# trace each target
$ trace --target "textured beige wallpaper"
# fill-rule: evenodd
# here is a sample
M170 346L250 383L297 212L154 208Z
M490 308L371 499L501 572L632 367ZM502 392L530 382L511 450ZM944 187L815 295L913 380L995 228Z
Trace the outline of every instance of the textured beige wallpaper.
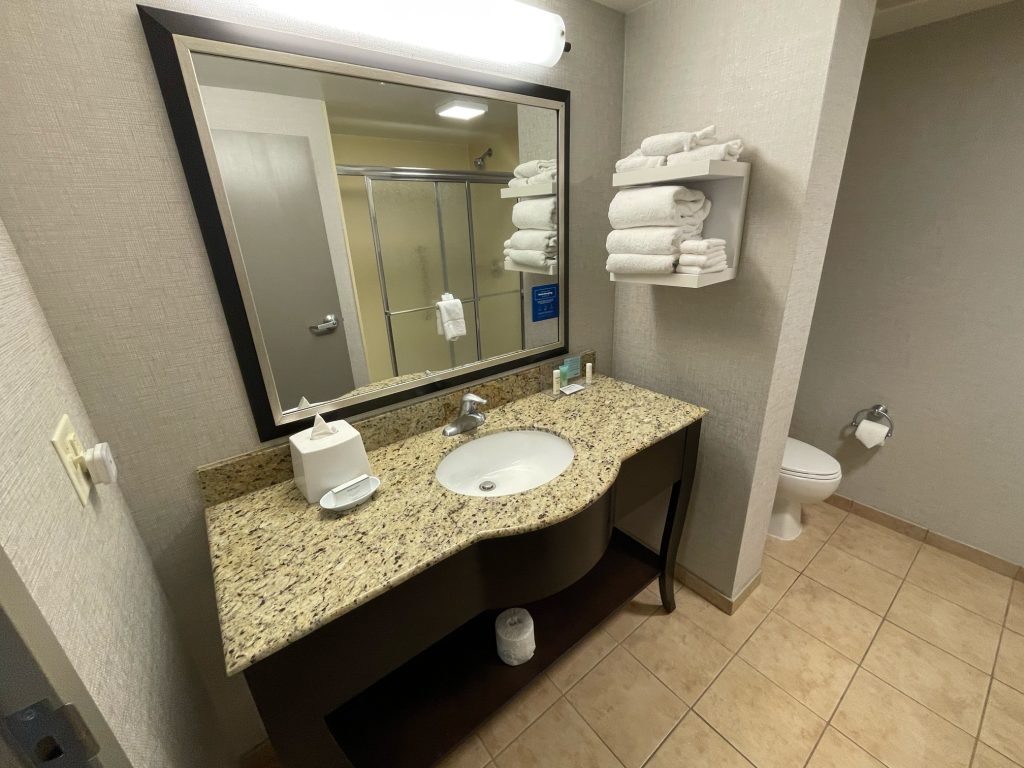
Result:
M259 741L263 733L242 680L224 675L195 466L255 448L258 442L135 7L131 0L49 3L7 0L0 5L0 168L0 209L94 424L112 444L123 472L121 485L203 677L210 689L229 741L240 749ZM610 170L619 153L624 23L622 14L585 0L546 0L534 3L564 15L573 51L556 67L489 68L496 72L572 91L570 331L572 347L594 349L606 371L611 365L613 291L602 267ZM159 6L370 46L373 42L269 14L242 0L159 0ZM435 54L438 61L461 63Z
M87 446L97 438L5 229L0 221L0 385L5 399L0 418L0 547L9 558L77 672L136 768L187 766L202 768L227 765L208 726L212 717L205 692L183 650L170 608L119 487L104 487L94 494L91 505L83 508L50 443L51 432L61 414L68 413Z
M1024 194L1024 3L1019 1L877 40L869 48L854 125L793 422L793 434L837 455L844 469L843 494L1018 563L1024 563L1024 482L1020 470L1024 452L1024 410L1020 405L1020 383L1024 375L1024 262L1022 258ZM850 438L845 427L856 410L885 401L897 424L895 435L883 448L869 452Z
M720 135L742 135L753 166L739 275L735 281L698 290L619 284L616 289L615 374L712 409L703 429L695 494L684 544L683 563L726 595L735 594L757 573L829 226L874 0L766 3L656 0L627 16L622 151L629 152L648 134L716 123Z

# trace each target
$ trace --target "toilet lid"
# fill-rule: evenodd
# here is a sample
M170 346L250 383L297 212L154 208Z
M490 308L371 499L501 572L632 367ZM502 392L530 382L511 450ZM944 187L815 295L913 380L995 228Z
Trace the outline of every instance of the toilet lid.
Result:
M791 475L814 478L833 478L841 473L841 468L839 462L828 454L810 445L793 438L787 438L782 465L782 471Z

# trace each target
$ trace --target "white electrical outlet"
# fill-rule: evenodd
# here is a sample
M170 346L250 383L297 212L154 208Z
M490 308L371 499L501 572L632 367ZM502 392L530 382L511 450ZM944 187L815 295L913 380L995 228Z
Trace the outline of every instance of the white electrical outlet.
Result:
M87 505L92 483L84 467L81 463L75 460L83 454L83 446L79 440L68 415L64 414L60 419L51 439L53 445L71 481L82 504Z

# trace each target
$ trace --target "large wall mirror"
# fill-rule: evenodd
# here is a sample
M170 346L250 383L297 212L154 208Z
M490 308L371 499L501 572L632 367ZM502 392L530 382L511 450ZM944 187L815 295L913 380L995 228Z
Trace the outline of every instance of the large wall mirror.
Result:
M334 44L139 6L259 431L264 440L295 431L318 412L349 416L566 352L566 220L568 92L346 48Z

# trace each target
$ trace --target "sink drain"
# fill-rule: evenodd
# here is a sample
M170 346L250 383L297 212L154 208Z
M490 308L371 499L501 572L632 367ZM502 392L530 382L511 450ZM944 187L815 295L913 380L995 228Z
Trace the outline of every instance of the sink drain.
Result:
M496 488L496 484L492 481L486 480L479 484L479 490L486 492L492 491Z

